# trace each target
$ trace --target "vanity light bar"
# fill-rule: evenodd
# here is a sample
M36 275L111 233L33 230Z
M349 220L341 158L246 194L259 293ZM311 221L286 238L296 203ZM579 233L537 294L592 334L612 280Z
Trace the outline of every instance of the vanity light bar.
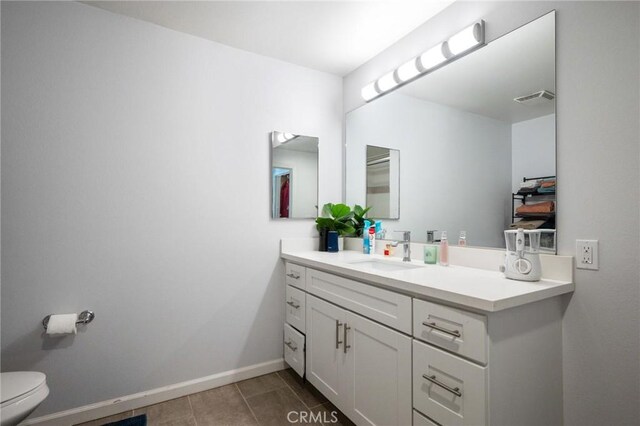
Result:
M408 61L399 67L363 87L361 91L362 96L367 102L414 79L420 75L425 74L474 50L485 44L485 22L481 20L464 29L451 37L426 51L420 55Z

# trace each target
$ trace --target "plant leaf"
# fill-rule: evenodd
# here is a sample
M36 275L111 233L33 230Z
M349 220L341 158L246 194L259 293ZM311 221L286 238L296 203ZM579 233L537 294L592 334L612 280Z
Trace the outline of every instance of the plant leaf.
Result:
M332 203L328 203L324 205L322 209L322 216L325 217L331 217L332 215L333 204Z
M331 206L331 213L332 217L337 218L341 218L346 216L352 213L350 207L344 204L336 204Z

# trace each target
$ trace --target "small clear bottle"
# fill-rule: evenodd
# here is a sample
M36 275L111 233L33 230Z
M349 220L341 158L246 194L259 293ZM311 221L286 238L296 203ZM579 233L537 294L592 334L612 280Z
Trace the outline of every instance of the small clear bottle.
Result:
M465 247L467 244L466 235L466 231L462 230L464 231L460 231L460 233L458 242L458 246Z
M446 231L442 231L441 239L440 244L440 260L439 264L442 266L447 266L449 265L448 254L448 246L447 233Z

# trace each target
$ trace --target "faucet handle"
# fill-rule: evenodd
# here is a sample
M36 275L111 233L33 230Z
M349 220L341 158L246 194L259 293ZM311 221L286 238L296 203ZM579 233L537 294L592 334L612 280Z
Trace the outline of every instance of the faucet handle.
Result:
M395 230L392 232L399 233L403 233L403 239L406 241L410 241L411 231Z

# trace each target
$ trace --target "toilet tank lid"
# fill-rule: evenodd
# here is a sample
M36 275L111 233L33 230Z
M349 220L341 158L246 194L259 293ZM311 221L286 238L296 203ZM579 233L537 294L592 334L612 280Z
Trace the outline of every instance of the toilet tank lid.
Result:
M2 403L4 403L27 393L41 386L46 380L45 374L38 372L4 372L0 374L0 397Z

